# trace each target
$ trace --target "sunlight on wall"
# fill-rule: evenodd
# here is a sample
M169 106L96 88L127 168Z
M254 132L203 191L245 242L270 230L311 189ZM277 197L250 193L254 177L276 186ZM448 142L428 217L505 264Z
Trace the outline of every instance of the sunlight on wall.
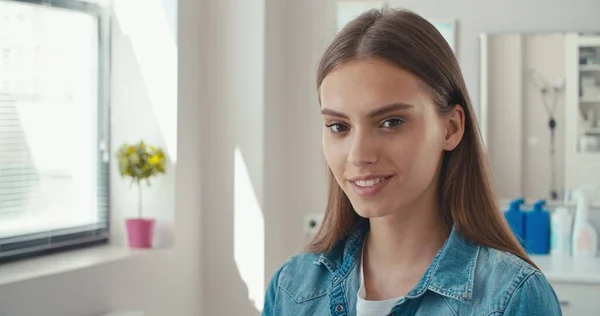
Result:
M257 310L261 311L263 306L264 298L264 217L258 201L243 157L239 148L235 148L234 202L234 255L235 261L241 276L248 289L249 298L254 304Z
M114 6L115 16L125 36L129 37L136 57L139 63L144 83L148 92L159 126L166 143L166 150L172 162L176 163L177 145L176 139L177 125L177 50L176 41L163 6L160 0L114 0Z

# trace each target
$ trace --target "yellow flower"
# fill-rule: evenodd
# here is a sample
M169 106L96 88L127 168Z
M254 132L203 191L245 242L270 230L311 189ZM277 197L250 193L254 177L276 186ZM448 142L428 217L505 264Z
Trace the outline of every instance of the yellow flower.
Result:
M143 140L134 145L130 145L126 143L121 146L116 154L118 161L118 166L120 174L125 177L130 177L139 183L142 180L147 180L160 174L165 174L165 154L161 148L147 144Z
M161 162L161 158L157 155L154 155L148 158L148 162L152 165L157 165Z

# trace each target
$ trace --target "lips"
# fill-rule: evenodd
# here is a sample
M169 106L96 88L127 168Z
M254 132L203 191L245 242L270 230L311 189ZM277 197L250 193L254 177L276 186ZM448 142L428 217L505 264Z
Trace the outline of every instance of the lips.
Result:
M380 177L376 178L367 180L361 180L351 181L355 184L361 187L371 187L376 184L378 184L384 181L386 177Z
M364 197L373 196L378 193L389 183L392 176L371 176L367 177L361 177L350 179L349 181L357 194Z

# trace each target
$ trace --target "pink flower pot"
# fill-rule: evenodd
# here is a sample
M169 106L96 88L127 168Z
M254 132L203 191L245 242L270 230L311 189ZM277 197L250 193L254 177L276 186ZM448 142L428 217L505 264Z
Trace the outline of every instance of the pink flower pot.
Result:
M154 219L127 219L126 224L128 235L128 240L130 248L151 248L152 246L153 233L155 221Z

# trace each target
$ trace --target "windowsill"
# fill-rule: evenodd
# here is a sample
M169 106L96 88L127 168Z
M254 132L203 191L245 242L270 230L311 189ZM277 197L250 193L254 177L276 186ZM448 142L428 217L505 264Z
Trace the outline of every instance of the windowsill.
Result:
M4 264L0 264L0 287L14 283L55 275L117 261L152 252L155 249L143 250L134 250L125 246L107 245L102 245L83 249L64 252L42 256Z

